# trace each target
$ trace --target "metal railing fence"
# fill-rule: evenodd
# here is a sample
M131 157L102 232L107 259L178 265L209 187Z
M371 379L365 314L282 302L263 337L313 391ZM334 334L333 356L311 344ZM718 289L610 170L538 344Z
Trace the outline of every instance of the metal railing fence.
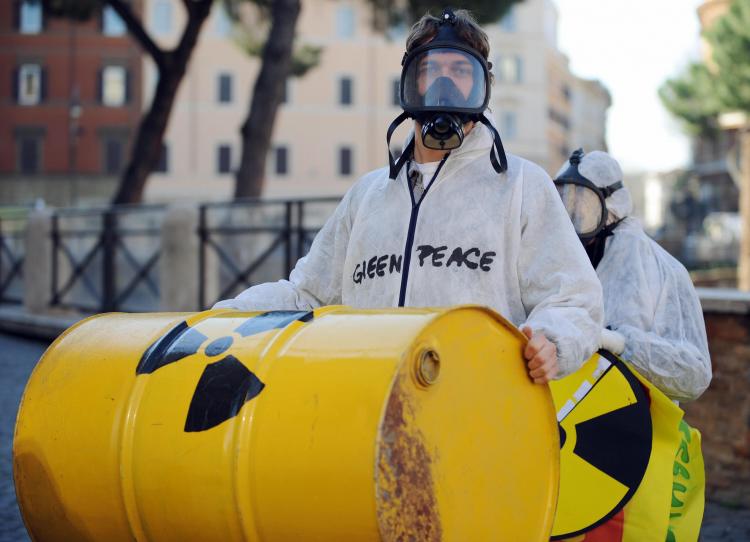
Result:
M25 257L25 230L29 211L25 210L0 217L0 303L17 304L22 304L24 291L23 276L23 269Z
M207 309L217 301L231 297L253 284L280 279L288 276L297 260L308 252L314 237L340 200L336 197L315 198L288 200L250 200L237 202L204 204L200 208L198 232L200 243L198 305ZM218 278L218 287L211 289L209 282L209 267L213 267Z
M67 209L54 211L51 221L52 263L51 306L88 312L106 312L122 310L155 310L158 306L159 294L158 277L154 276L160 253L159 242L164 206L124 206L101 209Z

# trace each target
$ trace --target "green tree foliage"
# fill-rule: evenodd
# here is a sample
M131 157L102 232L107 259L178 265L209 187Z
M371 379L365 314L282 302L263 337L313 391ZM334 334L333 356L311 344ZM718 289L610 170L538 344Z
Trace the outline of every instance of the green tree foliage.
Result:
M667 80L658 91L662 102L669 112L682 121L685 128L689 133L696 135L714 133L717 128L716 118L719 112L719 107L714 86L714 78L703 63L691 63L680 77Z
M707 39L712 46L713 54L713 61L716 67L717 74L715 87L718 100L723 110L730 111L740 110L746 112L750 112L750 0L734 0L727 14L716 22L714 26L705 33Z
M666 81L659 90L660 98L667 109L683 122L689 133L711 135L718 130L717 118L719 114L738 110L750 113L750 0L734 0L727 13L705 32L705 36L712 48L712 62L708 64L702 63L693 63L677 78Z
M314 46L307 44L295 44L292 55L290 73L290 77L302 77L309 71L318 65L323 52L323 47ZM242 26L238 25L240 29L235 38L237 44L247 55L260 58L267 38L268 32L268 28L258 28L251 30ZM266 23L260 26L265 27Z

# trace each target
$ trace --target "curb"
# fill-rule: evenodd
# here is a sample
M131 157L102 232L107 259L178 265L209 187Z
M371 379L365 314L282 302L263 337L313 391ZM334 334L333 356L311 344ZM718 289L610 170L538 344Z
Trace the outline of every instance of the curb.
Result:
M699 296L702 308L704 313L711 312L725 313L745 315L750 315L750 292L744 292L733 289L717 288L704 288L700 287L695 289Z
M0 332L51 342L70 326L87 317L86 315L74 316L58 316L31 314L25 312L20 308L0 307Z

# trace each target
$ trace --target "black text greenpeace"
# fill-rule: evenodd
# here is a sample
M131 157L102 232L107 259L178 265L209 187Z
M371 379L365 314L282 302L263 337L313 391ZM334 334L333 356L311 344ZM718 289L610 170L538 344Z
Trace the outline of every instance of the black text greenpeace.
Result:
M446 245L437 246L427 245L421 245L415 248L413 256L417 260L419 267L428 266L449 268L453 265L457 268L463 267L469 270L478 270L489 273L497 253L493 251L483 251L476 247L464 248L460 247L450 248ZM403 254L385 254L378 256L374 256L355 265L352 279L355 284L360 284L366 280L402 272Z

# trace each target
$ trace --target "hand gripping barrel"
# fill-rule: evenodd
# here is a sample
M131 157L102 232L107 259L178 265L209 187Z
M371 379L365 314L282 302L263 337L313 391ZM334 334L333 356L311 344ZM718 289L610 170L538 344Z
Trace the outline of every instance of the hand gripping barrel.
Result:
M552 527L559 479L559 443L555 411L548 388L530 383L521 354L524 336L495 313L478 307L368 311L328 306L311 312L241 313L224 309L193 314L112 314L93 317L65 332L46 352L29 380L19 411L14 446L14 475L18 499L27 528L35 540L118 541L291 541L414 540L425 541L548 541Z

